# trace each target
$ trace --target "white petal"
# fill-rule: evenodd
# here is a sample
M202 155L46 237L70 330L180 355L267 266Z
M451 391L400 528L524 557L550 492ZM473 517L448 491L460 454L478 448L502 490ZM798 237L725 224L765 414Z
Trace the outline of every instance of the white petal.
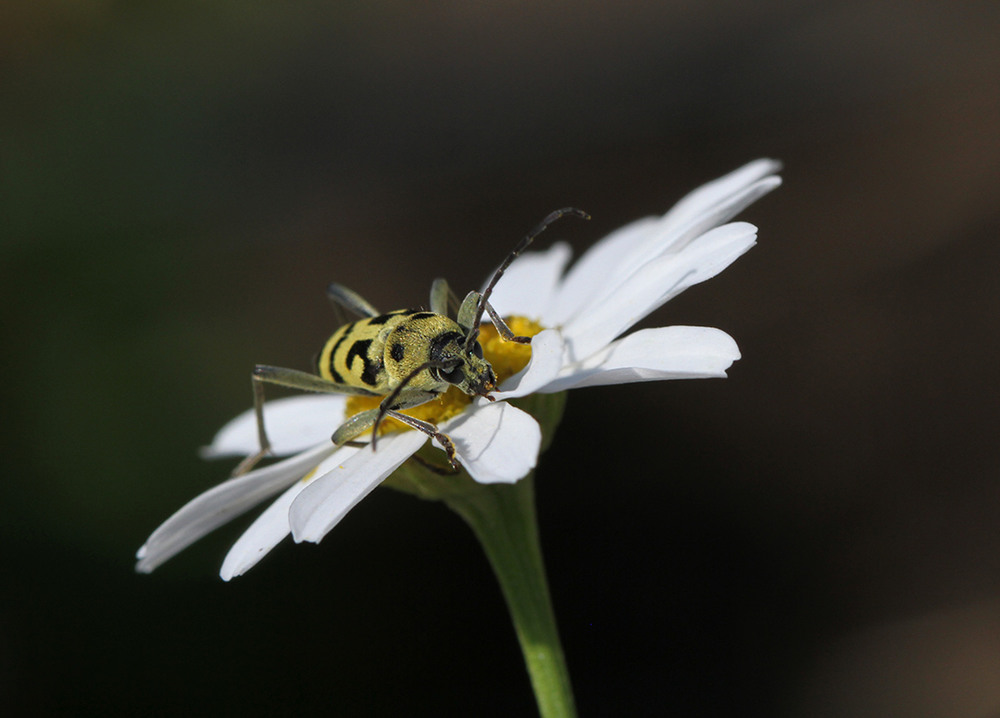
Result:
M646 264L665 254L679 252L702 234L730 219L747 206L780 185L780 177L762 175L777 169L777 164L767 160L760 160L691 193L663 217L640 220L613 234L596 245L571 269L553 301L554 310L544 318L549 326L564 324L603 303L606 297L615 294L621 285L630 281L634 274Z
M542 322L549 326L559 325L576 314L587 302L597 287L603 286L611 272L625 256L629 256L633 248L657 230L660 222L659 217L647 217L635 221L613 232L589 248L574 264L566 275L548 309L542 316Z
M756 227L745 223L730 223L704 234L678 254L663 256L641 268L629 281L620 286L615 294L605 297L604 301L565 326L563 331L572 361L581 361L602 348L638 321L670 299L692 285L713 277L753 246L756 238Z
M367 447L351 456L345 461L310 483L292 503L289 513L289 518L294 540L298 542L306 541L319 542L356 505L401 464L420 448L427 439L426 435L417 431L406 431L387 435L379 439L376 450Z
M679 225L702 213L760 180L779 171L781 167L779 162L769 159L758 159L718 179L712 181L692 191L679 201L665 216L672 224Z
M672 326L660 328L640 330L617 341L583 362L565 368L559 378L544 388L545 393L581 387L658 380L726 377L725 370L741 356L736 342L724 331L706 327Z
M137 571L147 573L217 527L233 519L292 484L319 464L338 448L327 439L323 444L293 457L224 482L192 499L154 531L137 553Z
M310 394L276 399L264 403L264 420L274 455L281 456L293 454L329 439L333 432L345 419L346 396L327 394ZM202 449L202 457L209 458L232 456L248 456L259 450L257 425L253 409L242 413L222 427L209 446Z
M515 398L531 394L555 379L564 363L565 344L559 331L555 330L545 330L532 337L531 347L532 352L529 364L520 372L511 377L503 383L502 390L494 393L495 399Z
M642 241L636 242L630 254L623 257L616 268L615 278L623 280L648 261L664 254L679 252L693 240L713 228L727 222L748 206L780 185L781 177L766 175L780 168L777 162L769 160L758 160L718 180L709 183L690 193L658 220L658 224Z
M345 446L341 448L332 456L326 459L307 477L296 482L265 509L262 513L240 537L232 547L226 556L220 571L221 578L226 581L241 575L254 566L272 549L290 534L289 509L295 499L315 477L322 475L333 468L359 449Z
M537 320L543 316L551 301L571 254L570 245L559 241L546 251L528 253L515 260L506 271L491 295L490 302L501 316L518 315Z
M302 481L297 481L271 504L264 511L239 538L227 554L220 570L220 576L225 582L241 575L258 563L265 555L290 533L288 518L288 509L294 499L307 485Z
M458 458L471 476L480 483L513 483L522 478L535 466L541 442L541 430L535 419L525 412L504 402L490 403L483 402L473 410L465 412L442 426L442 430L454 441Z
M693 240L709 230L731 220L745 208L781 185L781 177L773 176L763 179L728 197L714 206L691 218L687 222L677 225L673 231L676 235L665 249L659 251L679 252ZM647 249L641 246L636 253L643 254Z

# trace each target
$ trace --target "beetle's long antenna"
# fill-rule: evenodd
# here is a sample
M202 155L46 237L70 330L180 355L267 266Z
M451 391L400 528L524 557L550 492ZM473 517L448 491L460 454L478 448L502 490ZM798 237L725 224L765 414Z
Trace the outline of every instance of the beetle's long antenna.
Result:
M486 309L488 300L494 288L512 262L550 225L561 218L568 215L587 220L591 218L589 214L579 209L568 207L551 212L533 229L526 235L505 259L495 272L481 296L474 319L465 342L464 351L469 352L473 344L478 338L482 317Z

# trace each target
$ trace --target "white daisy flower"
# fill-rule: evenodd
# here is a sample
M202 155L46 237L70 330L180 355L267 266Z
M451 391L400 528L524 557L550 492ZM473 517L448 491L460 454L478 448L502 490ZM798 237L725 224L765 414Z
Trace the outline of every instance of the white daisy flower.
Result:
M530 346L503 341L491 326L483 324L480 342L501 383L493 403L451 390L441 399L406 411L434 423L453 440L461 467L478 483L515 483L535 467L543 432L534 417L504 400L589 386L657 380L721 377L740 355L735 341L721 329L681 326L645 329L621 336L637 322L688 287L715 276L756 243L756 227L742 222L726 223L741 210L780 184L777 162L760 159L689 194L664 216L641 219L616 231L589 249L567 272L571 249L561 242L546 251L524 254L512 263L496 287L490 302L518 336L533 336ZM274 456L289 458L229 480L196 497L155 530L138 553L137 571L149 572L204 535L277 494L281 494L240 537L224 560L220 575L226 581L248 570L290 533L296 542L318 542L363 498L419 450L429 438L423 432L395 430L380 436L376 449L332 445L330 432L362 408L363 398L324 394L299 396L267 402L264 413ZM249 410L224 426L204 453L210 457L253 455L259 448L255 415Z

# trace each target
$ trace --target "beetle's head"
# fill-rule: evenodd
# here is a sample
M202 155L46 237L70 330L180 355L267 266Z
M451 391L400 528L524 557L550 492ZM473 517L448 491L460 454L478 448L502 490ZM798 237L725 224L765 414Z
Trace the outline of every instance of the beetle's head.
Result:
M466 336L458 332L454 332L437 336L432 343L430 351L430 360L440 365L431 369L433 375L440 380L455 386L468 395L486 396L496 388L496 376L490 363L484 358L481 344L477 340L468 345Z

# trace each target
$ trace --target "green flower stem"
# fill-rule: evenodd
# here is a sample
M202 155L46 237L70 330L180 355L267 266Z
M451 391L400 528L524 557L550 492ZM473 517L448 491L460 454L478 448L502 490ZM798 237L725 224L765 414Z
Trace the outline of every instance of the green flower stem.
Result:
M447 497L444 502L460 515L470 526L482 545L498 579L514 623L542 718L568 718L576 715L569 676L561 646L549 593L539 539L534 500L533 473L513 485L479 486L480 490Z
M414 460L408 461L388 478L384 485L428 499L442 501L466 521L482 545L497 577L512 617L542 718L572 718L576 715L570 681L558 634L541 552L534 497L534 473L530 473L515 484L478 484L465 472L446 474L431 467L440 465L440 451L426 446ZM534 416L542 428L542 452L550 444L562 415L565 403L565 393L528 396L513 403Z

